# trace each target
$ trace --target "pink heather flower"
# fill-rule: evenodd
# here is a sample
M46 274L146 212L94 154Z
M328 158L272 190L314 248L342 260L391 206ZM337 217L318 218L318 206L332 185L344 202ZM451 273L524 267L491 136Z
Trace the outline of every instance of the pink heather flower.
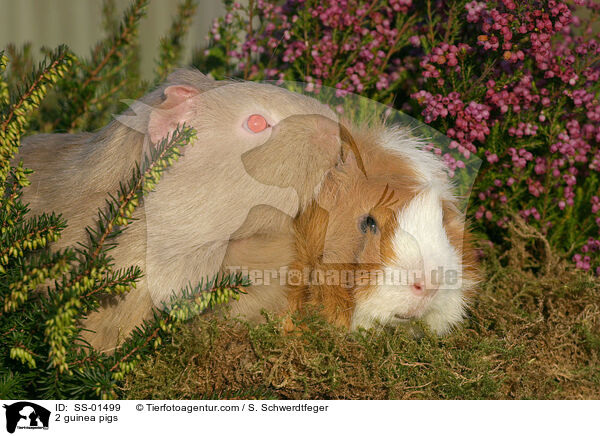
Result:
M409 38L409 42L412 46L417 47L419 47L421 44L420 39L418 36L414 35Z
M486 226L505 229L511 217L499 212L500 205L507 204L547 235L574 219L595 223L594 234L580 234L580 258L572 261L580 267L600 271L600 250L586 238L593 236L596 242L600 231L600 194L588 190L583 183L600 178L600 66L596 61L600 54L599 38L587 18L574 17L572 7L562 0L550 0L538 4L530 1L501 0L497 2L469 1L454 22L462 31L446 43L440 36L446 34L448 19L434 24L432 46L422 43L429 30L422 16L422 5L409 0L393 0L372 4L363 0L325 1L309 5L301 0L256 0L254 15L258 18L251 34L237 25L246 18L247 5L233 4L222 19L215 21L210 31L211 43L225 48L232 65L251 79L291 79L306 82L308 92L318 92L321 86L333 86L339 98L355 92L374 99L409 95L410 99L398 99L394 105L411 115L419 117L451 138L447 151L433 147L430 151L441 156L451 177L465 167L465 161L475 155L487 161L483 175L474 188L479 204L474 216ZM573 0L589 11L600 12L600 3L592 0ZM418 18L400 32L396 25L398 15ZM568 219L563 210L576 204L581 205L568 211L574 215ZM540 216L552 216L553 223L541 220ZM310 20L309 27L304 24L305 16Z
M592 205L591 210L592 213L595 214L599 212L600 210L600 197L596 196L593 196L591 200Z
M536 164L534 168L535 173L539 175L546 173L547 170L546 161L543 157L538 157L535 159L536 163Z
M498 155L494 153L492 154L487 154L487 159L490 164L491 164L495 163L499 161Z
M472 2L466 4L465 7L467 10L467 21L473 23L477 22L480 20L482 13L485 9L486 4L483 2L472 1Z

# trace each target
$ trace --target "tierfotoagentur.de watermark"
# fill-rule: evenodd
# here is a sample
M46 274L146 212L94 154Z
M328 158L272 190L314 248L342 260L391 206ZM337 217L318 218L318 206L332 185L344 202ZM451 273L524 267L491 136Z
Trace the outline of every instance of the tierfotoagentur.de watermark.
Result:
M241 274L247 277L255 285L266 285L277 284L283 286L308 286L319 285L340 286L348 288L376 286L395 286L402 287L420 283L425 284L426 288L435 289L460 289L462 284L461 271L440 266L428 272L417 269L412 270L388 267L371 269L365 264L363 269L345 268L343 264L338 267L331 265L327 268L310 268L296 269L288 267L281 267L277 269L252 269L241 266L228 266L227 273L233 274Z

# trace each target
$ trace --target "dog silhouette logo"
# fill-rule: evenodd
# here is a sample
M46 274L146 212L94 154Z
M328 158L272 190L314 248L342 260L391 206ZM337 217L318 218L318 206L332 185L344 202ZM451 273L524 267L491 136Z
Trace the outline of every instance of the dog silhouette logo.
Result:
M23 402L17 402L10 405L4 405L6 417L6 428L9 433L14 433L17 428L22 429L48 429L51 412L43 407L31 402L21 401Z

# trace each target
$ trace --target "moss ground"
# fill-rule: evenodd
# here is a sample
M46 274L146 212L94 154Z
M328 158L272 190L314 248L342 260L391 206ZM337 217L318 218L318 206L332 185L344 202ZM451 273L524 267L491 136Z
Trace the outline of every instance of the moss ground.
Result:
M283 334L280 320L269 316L264 324L254 326L235 319L199 319L188 325L152 359L139 367L126 381L124 398L217 399L222 398L307 399L600 399L600 282L593 277L558 266L545 273L536 273L488 259L484 264L485 280L469 311L468 321L460 328L442 339L426 333L418 340L410 330L363 331L351 334L331 326L314 314L297 321L303 326L293 334Z

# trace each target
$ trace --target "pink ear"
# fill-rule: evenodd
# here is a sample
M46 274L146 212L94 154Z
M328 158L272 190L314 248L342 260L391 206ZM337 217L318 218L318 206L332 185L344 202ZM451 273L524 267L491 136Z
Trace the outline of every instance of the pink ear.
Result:
M192 99L200 92L191 86L183 85L173 85L165 89L164 93L166 97L165 101L151 112L148 127L151 142L156 143L176 129L177 125L185 122L189 122L192 115Z

